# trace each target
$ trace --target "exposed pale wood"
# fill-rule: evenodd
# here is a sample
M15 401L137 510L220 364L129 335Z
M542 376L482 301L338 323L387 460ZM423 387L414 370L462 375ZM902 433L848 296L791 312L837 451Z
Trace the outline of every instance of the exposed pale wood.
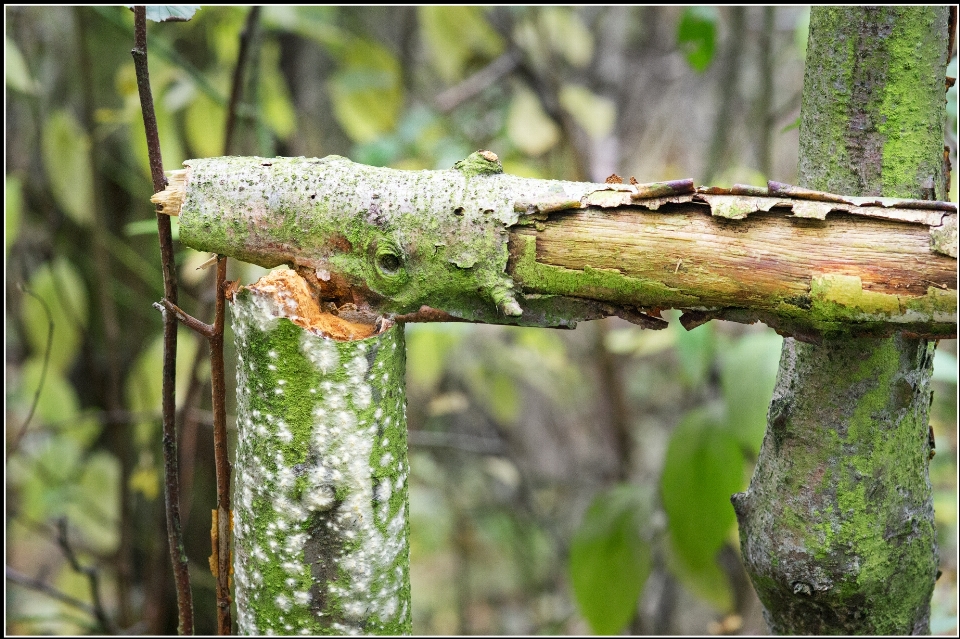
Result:
M187 173L186 169L167 171L168 184L166 188L154 194L150 199L151 202L158 205L157 213L173 216L178 216L186 193Z
M732 220L711 216L707 207L691 204L667 206L653 212L641 208L591 209L555 214L538 231L530 226L514 232L537 237L537 262L581 271L585 267L617 269L627 276L656 280L679 291L697 295L708 306L752 306L781 295L809 293L811 276L829 273L861 277L864 290L900 295L923 296L930 286L956 290L957 260L930 252L930 238L927 226L833 212L825 221L794 217L784 208L751 214L748 220Z

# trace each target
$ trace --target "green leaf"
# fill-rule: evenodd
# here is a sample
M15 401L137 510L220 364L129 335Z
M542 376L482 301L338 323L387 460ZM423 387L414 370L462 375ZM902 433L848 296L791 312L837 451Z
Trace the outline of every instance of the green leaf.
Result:
M789 124L785 126L780 130L780 134L782 134L790 131L799 128L801 123L801 118L799 115L794 121Z
M214 157L222 155L225 135L226 115L226 109L204 94L200 94L187 107L185 117L185 129L186 139L193 154L199 157ZM166 164L166 154L164 160Z
M608 332L605 339L605 347L609 352L617 354L632 354L638 357L653 355L667 350L675 346L679 333L675 330L648 331L633 326L620 329L613 329Z
M544 7L540 12L539 21L542 31L553 50L563 56L572 65L577 68L584 68L589 64L592 58L594 49L594 35L584 23L573 7Z
M37 87L35 82L30 73L26 63L19 49L13 41L5 35L5 80L6 86L16 91L30 95L35 95Z
M672 545L678 557L687 568L688 575L700 575L710 583L703 584L703 588L716 588L711 576L716 554L724 542L735 520L735 515L729 497L743 487L743 456L737 441L718 421L703 408L688 413L671 436L661 477L661 495L663 507L668 517L668 529Z
M79 470L80 462L83 452L79 443L70 438L58 437L46 437L31 449L32 456L16 456L11 459L8 468L8 480L11 486L17 486L20 505L24 516L35 521L42 521L50 517L62 514L64 506L70 498L69 491Z
M643 525L648 520L651 509L648 500L635 486L624 484L597 496L585 513L584 518L571 543L569 570L575 597L581 612L596 634L616 634L622 632L637 610L639 596L651 569L651 548L641 535Z
M140 235L151 234L156 234L158 231L157 223L155 219L150 219L148 220L141 220L127 223L124 227L124 235L128 237L132 237Z
M576 122L595 140L605 137L612 132L616 122L616 105L612 100L595 94L584 87L572 84L564 84L560 90L559 99L560 103L573 117Z
M520 408L520 395L518 389L519 383L515 371L504 371L497 366L497 362L474 362L466 368L465 380L471 396L476 399L476 405L484 406L494 420L501 426L510 426L516 423Z
M42 356L33 356L25 362L20 371L17 396L26 409L32 404L37 392L40 392L34 417L38 422L46 424L73 419L79 411L79 401L75 391L60 371L48 370L44 376ZM41 389L41 378L43 382Z
M935 353L934 360L934 368L931 380L956 385L958 382L958 364L956 356L944 350L938 348Z
M407 363L407 379L409 383L427 392L432 393L442 376L447 364L448 355L462 339L463 331L452 324L414 324L406 326Z
M697 564L692 564L677 552L675 543L671 540L667 547L666 560L667 568L686 589L715 608L719 612L728 613L733 611L734 601L733 594L728 577L716 562L705 562Z
M32 355L42 358L47 346L50 319L52 319L54 326L49 363L50 371L65 371L71 365L79 351L83 328L88 325L88 296L83 282L73 265L63 258L57 258L53 263L36 271L27 285L28 290L43 300L43 304L31 295L25 295L21 309L21 318ZM44 302L50 313L49 319L44 308Z
M380 135L394 129L403 101L400 66L396 57L381 45L373 41L357 38L340 53L340 68L333 75L328 85L336 119L350 138L356 142L368 142Z
M430 60L440 77L449 84L461 79L471 60L477 57L490 59L502 52L504 45L502 38L489 24L484 16L485 8L474 6L420 6L417 12L424 42L430 53Z
M756 455L759 451L766 425L766 415L776 380L783 338L770 331L744 336L725 350L721 359L721 386L727 409L727 428L741 443Z
M677 32L677 41L690 66L698 72L704 72L710 65L714 56L716 41L716 25L718 14L716 7L695 6L686 8L682 13Z
M5 248L6 254L9 254L9 248L15 242L20 230L20 222L22 215L22 183L20 178L12 175L7 175L5 179Z
M515 423L519 415L520 407L520 397L517 386L517 381L509 375L503 372L493 372L488 376L489 388L487 399L487 405L495 421L502 425Z
M159 417L161 411L163 339L161 335L157 335L137 358L128 375L125 386L125 396L127 407L131 412L142 412ZM178 409L185 399L193 361L198 345L198 339L195 333L181 327L178 332L177 345L176 388L175 395ZM148 417L136 424L134 437L138 447L148 447L152 445L155 428L157 424L155 418Z
M189 21L201 7L196 5L152 5L146 7L146 18L151 21L158 22L182 22ZM134 5L122 5L128 8L132 9Z
M90 140L87 133L73 115L65 110L56 110L45 121L41 137L41 144L45 170L54 198L70 219L80 225L90 224L93 218L92 170L90 152Z
M64 506L64 513L81 534L84 542L96 552L108 554L116 551L119 540L119 499L120 469L119 462L113 455L100 451L92 454L84 460L82 473L78 481L70 487L71 498ZM87 505L92 503L97 504L98 508L95 512Z
M715 355L715 337L713 323L707 323L687 332L677 320L670 323L669 330L675 334L677 354L681 367L681 377L685 384L692 388L697 388L705 381Z
M289 90L284 75L280 69L280 50L278 42L271 40L262 46L261 58L265 72L260 75L263 85L261 93L262 97L261 107L263 120L278 138L286 140L296 129L297 121Z
M540 156L558 143L560 138L559 128L544 111L536 95L526 87L518 87L511 101L507 117L507 133L510 139L522 153L535 157Z

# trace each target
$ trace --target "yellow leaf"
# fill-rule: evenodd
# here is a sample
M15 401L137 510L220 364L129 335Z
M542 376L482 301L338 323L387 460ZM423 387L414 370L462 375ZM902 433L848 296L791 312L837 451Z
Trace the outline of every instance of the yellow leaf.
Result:
M535 157L541 155L557 144L560 138L560 132L557 126L543 110L538 99L534 93L528 89L521 87L516 91L509 108L507 118L507 133L510 139L523 153Z
M424 40L431 53L431 61L441 78L446 82L451 83L461 79L471 60L476 57L491 59L503 51L503 40L489 24L484 17L485 8L474 6L422 6L417 10Z
M613 131L616 120L616 106L612 100L595 94L584 87L572 84L565 84L560 91L559 99L561 104L573 117L582 128L594 139L599 139L608 135Z
M151 464L146 466L140 465L131 475L129 481L129 487L131 491L140 493L149 501L153 501L158 497L160 490L160 485L158 469Z
M41 143L45 170L55 199L67 215L76 223L82 225L89 224L93 218L93 194L92 190L93 168L90 162L90 140L88 134L72 114L65 110L56 110L48 117L42 130Z
M578 68L583 68L590 63L593 55L594 45L594 40L593 36L574 9L567 7L550 7L542 10L540 23L553 50L565 57L570 64Z
M389 51L376 42L357 38L342 54L340 67L330 80L329 88L336 119L350 138L361 143L370 141L394 128L403 102L403 95L399 62Z

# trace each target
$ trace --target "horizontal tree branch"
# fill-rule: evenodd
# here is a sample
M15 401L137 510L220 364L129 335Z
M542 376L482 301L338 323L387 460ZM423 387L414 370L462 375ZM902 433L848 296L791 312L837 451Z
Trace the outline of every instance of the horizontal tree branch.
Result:
M165 213L180 215L181 241L192 247L271 267L287 263L301 273L316 296L340 314L375 312L407 321L434 321L449 316L471 321L538 326L573 326L579 320L617 315L651 328L663 327L659 310L681 308L688 328L716 317L743 322L763 321L784 334L808 340L845 335L882 336L901 330L936 339L956 336L957 206L942 202L849 197L806 190L771 182L768 187L694 188L690 180L643 185L622 183L614 176L605 184L526 179L503 174L496 154L480 150L447 171L402 171L358 165L343 158L217 158L187 161L187 170L171 173L170 188L154 197Z

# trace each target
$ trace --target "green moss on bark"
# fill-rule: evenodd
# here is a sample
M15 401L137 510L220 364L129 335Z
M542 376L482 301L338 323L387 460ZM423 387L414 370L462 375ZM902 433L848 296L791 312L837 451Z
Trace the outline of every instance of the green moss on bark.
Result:
M364 340L339 343L296 326L266 297L244 289L233 304L238 361L238 436L235 490L235 578L239 628L244 634L408 634L410 630L406 433L404 387L404 344L401 326Z
M774 632L786 634L830 633L908 634L923 630L928 622L932 575L936 572L935 537L926 471L929 454L926 414L929 397L929 363L933 354L933 345L899 337L889 340L853 340L816 346L790 341L784 349L767 432L749 492L735 496L734 503L740 524L744 559Z
M342 278L354 297L375 303L380 313L413 313L425 304L465 319L496 322L499 318L520 316L522 311L514 295L512 279L506 274L508 229L525 216L539 216L542 204L559 202L578 207L591 192L633 187L522 178L499 173L498 163L477 152L449 171L405 171L360 165L338 156L318 158L248 158L228 157L188 160L189 187L180 211L180 238L185 245L269 267L285 264L316 272L321 288L331 272ZM521 205L524 196L537 204ZM629 201L629 192L619 195Z
M834 193L927 199L946 199L942 160L945 106L943 97L946 59L947 7L850 7L823 7L811 13L800 136L800 171L807 187Z
M919 634L929 632L930 603L938 562L929 476L928 412L934 344L898 335L890 339L833 339L816 346L785 340L765 438L749 490L734 496L744 561L773 632L787 634ZM920 198L924 195L925 181L942 196L943 93L947 7L815 7L812 11L802 110L800 174L802 186L846 194ZM845 321L899 313L909 320L911 311L954 313L957 293L931 288L923 298L903 303L896 297L863 290L857 278L832 275L815 279L811 288L811 310Z

